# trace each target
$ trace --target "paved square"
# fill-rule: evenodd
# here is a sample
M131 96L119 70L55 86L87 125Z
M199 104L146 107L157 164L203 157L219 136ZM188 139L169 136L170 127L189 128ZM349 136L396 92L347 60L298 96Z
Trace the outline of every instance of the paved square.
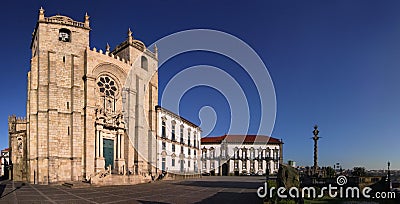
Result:
M0 203L262 203L262 201L257 195L256 190L264 183L264 178L247 176L239 177L228 177L210 176L197 179L190 179L178 181L163 181L152 183L127 186L117 186L95 187L81 188L75 189L57 185L51 185L47 186L26 184L18 182L8 181L2 181L0 184Z

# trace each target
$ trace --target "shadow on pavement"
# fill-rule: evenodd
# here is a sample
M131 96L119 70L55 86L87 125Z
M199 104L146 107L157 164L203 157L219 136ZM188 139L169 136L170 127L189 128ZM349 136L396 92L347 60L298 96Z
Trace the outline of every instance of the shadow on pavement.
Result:
M260 185L261 181L260 183L256 182L247 182L229 181L182 181L184 182L175 183L175 185L197 186L201 187L205 187L226 188L231 188L250 189L255 189L255 191L257 190Z
M214 195L196 203L231 203L229 204L236 203L263 203L263 199L259 198L256 193L247 192L245 193L241 193L223 192L219 192Z
M168 204L170 203L160 202L150 201L140 200L136 200L140 203L145 204Z
M18 190L24 186L25 186L25 183L22 183L22 184L18 186L14 189L7 193L3 195L3 193L6 187L6 184L4 183L0 185L0 190L1 194L0 199L12 193L13 193L13 192Z
M6 184L0 184L0 198L2 198L3 197L3 193L6 187Z

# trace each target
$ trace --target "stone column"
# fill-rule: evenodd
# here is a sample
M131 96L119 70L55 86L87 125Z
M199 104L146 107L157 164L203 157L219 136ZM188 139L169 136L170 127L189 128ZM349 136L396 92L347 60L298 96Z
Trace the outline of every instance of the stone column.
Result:
M95 156L96 163L96 167L95 171L98 172L104 170L105 164L105 160L103 156L103 139L101 129L103 127L96 127L97 130L95 132L96 148L95 150L96 158Z
M101 132L102 131L99 131L100 145L99 144L100 148L99 150L100 152L100 157L103 157L103 138Z
M117 134L117 139L118 151L117 149L118 153L118 159L122 158L121 157L121 136L118 132Z
M220 158L218 161L218 167L219 165L218 171L218 175L221 176L222 176L222 164L223 164ZM214 165L214 170L215 168L215 163Z
M95 130L95 158L98 158L99 156L99 131L97 130Z
M118 143L117 145L118 141L118 134L117 137L114 138L114 158L112 159L117 160L118 158L118 154L117 156L118 152L117 150L118 146Z
M120 133L120 142L121 146L120 144L121 152L120 158L124 159L124 140L123 135L124 134Z
M100 140L101 134L100 130L98 130L97 133L96 137L97 143L97 149L95 150L97 155L97 157L101 157L100 150L101 152L100 148L101 150L101 146L100 142L101 144L101 138Z

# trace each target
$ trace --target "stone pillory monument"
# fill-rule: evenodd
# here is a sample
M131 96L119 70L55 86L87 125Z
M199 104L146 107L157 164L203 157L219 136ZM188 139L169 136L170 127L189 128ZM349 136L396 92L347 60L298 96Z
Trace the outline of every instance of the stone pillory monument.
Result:
M99 182L103 179L119 182L141 182L158 173L156 169L156 116L155 107L158 101L157 48L151 51L140 41L135 39L129 29L126 39L113 50L107 45L105 51L90 48L89 40L90 26L87 13L83 22L76 21L68 17L60 15L47 17L41 7L30 45L32 53L30 69L27 75L27 90L26 117L9 116L9 131L11 154L11 179L43 184L77 181Z

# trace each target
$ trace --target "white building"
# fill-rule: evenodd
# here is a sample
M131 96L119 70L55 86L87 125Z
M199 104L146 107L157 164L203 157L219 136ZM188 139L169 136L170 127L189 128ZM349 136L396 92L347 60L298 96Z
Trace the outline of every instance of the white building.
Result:
M292 160L289 160L288 163L288 165L294 168L298 167L296 166L296 162Z
M156 109L157 113L157 124L159 128L157 128L157 169L170 173L183 174L200 174L200 148L201 130L198 126L178 115L157 105Z
M9 148L5 148L7 149L1 150L0 159L0 176L4 176L6 175L7 177L8 173L9 172L4 172L7 171L6 168L10 163L9 162Z
M282 150L283 143L282 141L272 137L257 135L223 135L225 136L213 137L206 137L201 139L201 147L202 153L201 157L202 163L202 173L209 173L212 175L236 175L252 173L260 175L265 174L269 169L269 175L277 172L280 164L282 164Z

